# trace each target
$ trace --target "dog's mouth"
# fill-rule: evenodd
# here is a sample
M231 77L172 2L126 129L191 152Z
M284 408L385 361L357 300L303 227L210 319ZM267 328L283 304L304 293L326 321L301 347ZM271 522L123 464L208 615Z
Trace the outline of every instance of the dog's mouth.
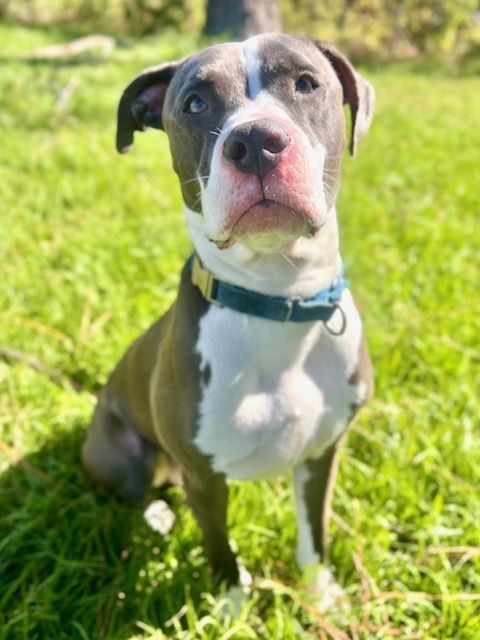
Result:
M263 198L246 209L236 220L232 226L227 239L215 242L219 248L226 248L238 241L247 242L262 238L262 244L285 244L301 237L312 237L319 230L320 225L311 220L309 216L288 205L272 199Z

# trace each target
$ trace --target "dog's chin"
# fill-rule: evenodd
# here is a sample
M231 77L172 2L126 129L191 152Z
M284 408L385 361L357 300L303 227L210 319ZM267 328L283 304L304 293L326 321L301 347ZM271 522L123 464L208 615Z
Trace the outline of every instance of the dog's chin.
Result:
M275 253L282 250L286 246L301 237L313 237L322 226L309 219L310 217L286 205L270 200L262 200L252 206L239 216L232 228L227 240L215 242L219 248L227 248L236 242L240 242L253 249L267 253Z

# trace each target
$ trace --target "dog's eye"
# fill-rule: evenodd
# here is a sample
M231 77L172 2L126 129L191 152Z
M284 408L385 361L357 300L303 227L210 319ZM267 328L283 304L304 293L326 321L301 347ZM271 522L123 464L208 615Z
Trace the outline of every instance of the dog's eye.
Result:
M300 93L311 93L317 86L313 80L313 79L306 75L302 75L297 81L295 86L295 90Z
M195 95L188 98L185 103L184 107L184 111L188 113L195 114L202 112L206 107L206 105L202 99L199 96Z

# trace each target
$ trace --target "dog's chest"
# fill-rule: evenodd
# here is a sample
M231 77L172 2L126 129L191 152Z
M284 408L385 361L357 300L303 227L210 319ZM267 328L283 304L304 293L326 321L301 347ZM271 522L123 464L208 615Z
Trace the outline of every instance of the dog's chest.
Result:
M356 367L361 336L361 323L350 296L347 291L341 303L347 317L347 330L340 336L332 336L322 323L283 324L257 318L212 306L202 320L196 349L200 356L204 382L202 386L195 443L202 453L211 456L214 469L234 479L256 479L280 474L309 457L318 457L326 447L338 438L345 428L351 413L352 405L359 401L362 390L349 384L349 379Z

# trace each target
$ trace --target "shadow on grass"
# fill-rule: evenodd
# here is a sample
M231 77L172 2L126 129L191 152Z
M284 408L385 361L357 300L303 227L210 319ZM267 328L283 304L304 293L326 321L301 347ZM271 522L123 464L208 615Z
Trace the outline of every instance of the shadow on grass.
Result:
M59 435L0 476L0 640L25 638L29 640L51 638L113 638L125 640L140 632L137 621L156 627L163 627L184 605L186 598L196 603L201 601L200 592L212 589L200 545L199 533L190 522L181 494L176 488L162 490L161 498L169 502L177 515L177 522L169 535L163 536L150 529L142 515L147 503L160 496L151 494L144 505L133 506L121 502L90 484L81 469L79 455L84 429L77 425L71 432Z

